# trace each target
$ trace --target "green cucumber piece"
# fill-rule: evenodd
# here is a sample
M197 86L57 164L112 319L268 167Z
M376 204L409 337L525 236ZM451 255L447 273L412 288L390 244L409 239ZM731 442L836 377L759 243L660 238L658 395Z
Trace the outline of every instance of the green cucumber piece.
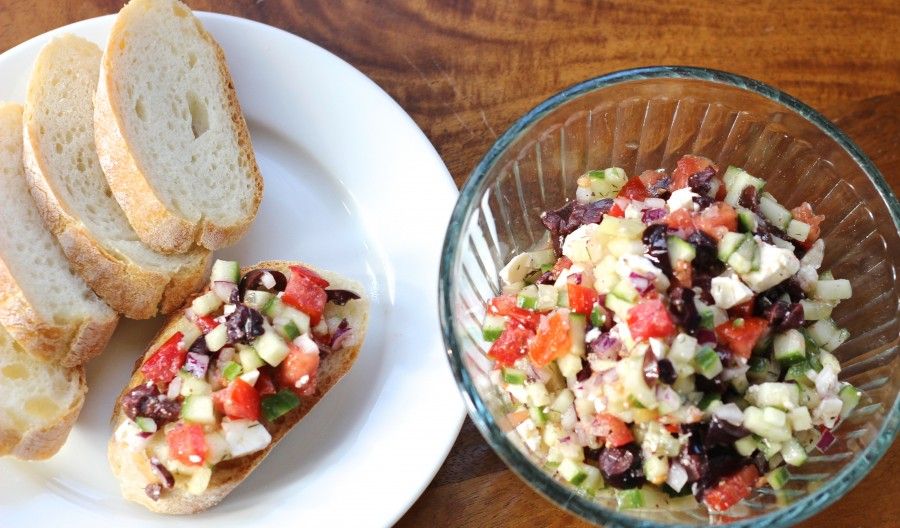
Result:
M182 405L180 413L180 417L186 421L202 424L216 424L212 397L208 395L193 394L186 397Z
M301 333L296 324L292 321L288 321L288 322L280 327L281 333L286 339L288 341L293 341L297 337L301 336Z
M668 236L667 242L670 264L674 267L678 261L692 262L696 256L696 250L692 244L676 236Z
M717 247L718 258L723 262L727 262L733 253L747 240L748 234L728 232L720 240Z
M240 364L233 361L228 361L225 365L222 372L223 376L227 381L231 382L241 374L243 370Z
M793 466L800 466L806 462L807 458L807 453L796 439L791 438L783 444L781 451L782 456L786 463Z
M569 299L568 292L567 288L562 288L564 289L558 290L557 301L557 307L569 308Z
M293 322L296 327L299 334L307 334L310 330L310 317L305 313L293 307L284 305L277 317L277 322L279 324L286 324L288 321ZM276 322L273 318L273 323L276 323Z
M537 286L537 299L535 305L535 310L542 311L550 310L557 306L558 300L558 291L556 287L552 285L541 284Z
M550 404L550 396L546 387L542 382L536 382L525 385L529 403L533 406L545 406Z
M211 270L210 279L211 282L221 282L219 281L229 282L237 284L240 280L240 267L237 261L216 260L213 265Z
M782 466L773 470L766 474L766 478L771 487L776 490L782 489L790 478L790 474L786 466Z
M726 189L730 188L734 186L735 178L740 174L745 172L744 170L738 167L734 166L728 166L723 176L723 180L726 187Z
M749 368L747 375L749 380L756 384L767 382L777 381L781 369L772 361L766 357L758 356L752 356L749 361Z
M730 381L731 385L737 393L742 395L746 393L749 388L749 381L745 373L732 378Z
M815 284L812 295L816 299L829 301L849 299L852 295L852 289L850 283L847 279L819 279Z
M562 413L569 409L575 401L574 393L569 389L562 389L552 403L550 405L550 409L557 412Z
M583 464L568 458L562 461L557 469L560 475L567 481L572 484L577 486L587 479L587 474L583 469Z
M713 348L704 345L696 354L694 360L695 370L708 379L712 379L717 375L722 372L723 366L719 357Z
M741 170L738 172L733 172L730 178L731 184L726 184L726 196L724 201L730 205L734 206L738 205L742 193L746 187L753 186L757 191L763 188L765 181L759 178L754 177L745 171Z
M804 336L797 329L791 329L785 332L776 334L774 338L773 346L775 359L783 365L789 365L806 359L806 346Z
M763 193L760 198L759 208L762 215L771 224L781 230L786 230L792 218L791 212L778 203L772 195L768 193Z
M744 232L751 234L755 232L758 226L758 220L755 214L747 208L738 208L737 211L739 225Z
M181 385L180 394L185 397L193 395L208 395L212 393L212 386L204 379L196 378L193 374L183 370L178 372L181 379Z
M265 306L274 298L274 294L265 291L255 290L246 290L244 296L244 304L251 308L262 311Z
M601 170L592 170L587 173L590 179L590 186L593 200L607 198L611 198L615 197L627 181L627 176L623 169L616 167L612 167Z
M747 457L751 456L753 452L757 449L757 442L753 435L749 435L736 441L734 445L737 452L741 455Z
M598 305L595 305L592 310L590 315L590 319L592 326L599 328L605 325L607 321L607 316L606 312L603 308Z
M807 359L793 364L789 366L785 374L785 382L795 382L805 386L811 387L815 383L807 377L807 373L811 368L811 367Z
M524 385L527 376L525 372L519 369L511 368L512 367L507 367L502 369L502 376L504 381L509 384L518 385Z
M785 233L791 238L800 242L804 242L808 238L810 230L810 225L799 220L791 219L788 224Z
M223 348L228 341L227 328L225 324L220 324L204 336L207 347L211 352L215 352Z
M264 360L260 357L254 348L248 345L238 344L237 347L239 361L244 372L248 372L259 369L261 367L265 364Z
M299 398L293 391L286 389L282 389L275 394L263 398L260 404L263 415L267 421L271 422L289 412L298 406L300 402Z
M840 390L838 394L843 403L840 416L843 419L847 418L859 404L862 394L860 390L849 384L845 384Z
M746 237L738 249L731 254L726 263L735 270L739 274L744 274L753 270L754 259L759 259L755 254L759 252L758 245L753 237Z
M766 459L769 460L776 455L780 453L780 451L783 446L782 442L774 441L764 438L760 438L757 443L757 447Z
M709 411L713 410L718 407L722 404L720 395L713 393L704 393L697 405L700 410L705 411Z
M537 286L532 284L525 287L517 293L517 301L516 303L518 307L532 310L536 308L538 300L538 290Z
M606 296L605 302L605 306L621 318L623 319L627 318L628 311L634 306L634 303L624 300L613 294L611 294Z
M156 422L152 419L147 417L141 416L137 416L134 421L140 430L144 432L152 433L156 432L157 428Z
M253 347L259 356L267 363L272 366L277 366L282 362L289 352L289 348L286 342L276 333L272 331L266 331L253 342Z
M530 406L529 409L529 414L531 419L537 427L544 426L547 422L548 418L546 413L542 409L541 407L535 406Z
M484 322L482 326L482 335L484 340L488 342L492 342L499 338L505 328L506 322L506 318L502 316L487 314L484 319Z
M763 409L753 406L748 406L744 411L744 417L743 426L751 432L774 442L783 442L791 439L791 432L787 424L787 415L783 412L773 408L767 408ZM783 420L778 420L778 412Z
M279 316L283 310L288 307L276 296L273 296L264 304L260 310L262 314L272 319Z
M214 312L220 308L223 304L222 300L213 292L210 291L195 298L191 304L191 311L198 316L204 316Z
M610 293L615 296L629 303L634 303L639 299L639 294L633 285L630 279L626 278L619 281L613 288Z
M754 386L750 388L746 397L751 403L758 407L771 407L783 410L789 410L799 405L800 393L800 387L795 383L765 382Z
M582 368L582 358L581 356L569 353L557 359L557 365L561 374L565 377L575 376Z
M569 323L571 342L571 354L581 358L585 355L585 351L586 317L582 314L572 312L569 315Z
M833 310L833 305L828 302L810 299L800 299L800 303L803 309L804 319L808 321L816 321L830 318Z
M645 497L643 491L640 489L628 489L626 490L617 490L616 493L617 506L619 510L636 509L643 508L645 505Z

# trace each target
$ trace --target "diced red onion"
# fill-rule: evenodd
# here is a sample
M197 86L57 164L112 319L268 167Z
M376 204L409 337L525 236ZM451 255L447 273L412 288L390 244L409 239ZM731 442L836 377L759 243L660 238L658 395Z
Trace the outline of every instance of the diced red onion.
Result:
M210 357L207 355L193 352L189 352L186 357L185 363L183 368L197 378L203 379L205 376L209 366Z
M729 403L724 405L719 406L713 413L713 415L734 425L739 426L743 424L743 413L737 405L733 403Z
M231 299L232 292L237 289L237 284L227 281L214 281L211 288L219 299L226 303Z
M732 379L737 378L745 374L749 369L749 364L745 364L737 367L728 368L724 369L721 375L724 382Z
M603 333L589 344L590 353L598 359L605 360L613 360L617 358L619 350L621 349L622 344L619 340L608 333Z
M618 374L616 369L612 368L604 372L600 376L603 383L608 384L614 383L618 378Z
M334 332L332 337L330 346L333 351L340 350L344 344L352 335L352 330L346 319L343 319Z
M633 285L637 291L641 294L645 294L650 291L653 287L653 277L649 277L635 272L631 272L629 277Z
M661 407L663 406L669 408L677 409L681 404L681 399L677 392L668 385L662 384L658 384L656 388L656 397Z
M590 425L582 421L576 423L574 429L575 441L580 445L585 446L591 443L592 436L589 430Z
M582 273L579 273L575 272L577 273L572 273L567 275L566 278L567 281L573 284L579 285L582 284L583 278Z
M681 464L676 462L670 466L668 476L666 482L676 493L680 491L687 482L688 478L687 472Z
M153 434L154 433L141 431L142 432L137 433L137 436L143 439L146 439L152 436Z
M657 221L661 219L666 216L667 212L665 209L657 208L651 208L642 211L642 223L649 224Z
M824 429L820 432L822 433L820 438L816 445L817 448L822 452L827 451L835 441L836 439L829 429Z
M706 329L702 329L697 332L697 338L698 344L717 344L717 339L715 333L711 330Z
M176 375L169 384L166 395L170 400L175 400L180 393L181 388L182 384L182 379L180 376Z

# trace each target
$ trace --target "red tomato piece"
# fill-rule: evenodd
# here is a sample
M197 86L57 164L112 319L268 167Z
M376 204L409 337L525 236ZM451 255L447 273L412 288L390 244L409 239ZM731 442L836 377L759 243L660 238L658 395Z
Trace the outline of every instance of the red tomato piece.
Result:
M717 241L723 237L728 231L737 231L737 214L734 208L728 204L723 202L716 202L699 213L694 215L693 221L696 228L702 231Z
M757 342L768 330L768 323L765 319L753 317L745 317L745 318L730 320L723 323L716 327L715 331L718 341L727 345L736 356L747 360L751 355L753 348ZM740 321L736 325L735 321Z
M224 389L217 391L212 395L216 408L231 419L245 419L258 421L260 414L260 396L257 390L247 382L240 378L236 378Z
M327 287L328 282L317 275L312 278L309 274L314 272L300 266L291 266L291 275L282 297L282 301L294 307L310 316L310 322L313 326L319 323L327 300L327 295L324 290L323 281Z
M266 370L261 370L256 383L254 386L261 397L274 394L277 392L271 374Z
M317 378L317 374L320 358L318 353L312 353L305 351L289 342L289 353L276 370L276 381L280 387L290 389L300 396L309 396L315 393ZM303 381L305 376L307 377L305 382Z
M554 275L558 276L562 271L571 267L573 263L569 258L565 256L561 256L556 262L551 270Z
M154 353L140 368L143 375L148 379L158 383L168 383L174 378L184 363L187 353L187 349L179 346L184 336L181 332L176 332L164 343Z
M207 315L205 316L198 316L195 321L196 326L205 334L209 332L220 324L216 322L212 316Z
M530 310L518 307L516 304L516 296L507 294L496 297L489 302L488 307L488 313L510 317L520 324L532 331L536 329L540 321L540 314Z
M686 233L692 233L694 229L693 219L690 212L685 209L678 209L665 217L664 222L670 228L683 231Z
M662 180L666 178L667 176L665 172L661 172L654 170L646 170L638 176L641 181L646 189L653 189L654 185L656 185Z
M295 265L290 267L292 276L295 275L300 275L304 276L321 288L326 288L330 285L329 282L314 271L306 267Z
M791 210L792 214L796 220L801 221L810 225L809 233L805 241L801 243L807 250L818 239L821 233L821 229L820 225L825 219L825 215L815 215L810 204L804 201L801 205Z
M205 462L208 452L208 447L202 426L197 424L178 423L177 425L166 433L166 440L170 450L171 455L177 460L187 465L196 466L200 466Z
M492 345L487 354L488 357L496 361L503 366L511 366L520 358L525 356L527 350L528 342L534 335L531 330L519 324L508 324L500 336Z
M567 284L568 300L570 309L577 313L589 316L595 304L599 298L598 293L593 288L580 284L576 284L570 280Z
M674 434L679 434L681 431L681 426L677 424L665 424L664 427L669 433Z
M558 310L541 319L535 338L529 344L528 355L532 362L541 367L548 365L552 361L563 356L571 351L572 344L570 330L569 319L567 311Z
M753 486L760 474L754 465L747 465L732 475L721 479L716 486L705 492L704 501L712 510L720 512L727 510L742 500L750 495Z
M638 176L629 179L626 183L620 190L617 196L633 200L642 201L646 199L649 195L647 188Z
M671 189L675 190L688 187L689 177L711 166L715 167L711 160L704 157L689 155L685 155L677 161L675 169L672 174L672 184Z
M618 218L624 218L624 211L622 207L618 203L614 203L607 215Z
M657 299L646 299L631 308L628 313L627 321L630 332L635 339L644 339L652 337L663 338L675 335L676 328L666 308L661 300Z
M597 436L604 437L606 447L619 447L625 445L634 441L634 437L628 425L617 417L607 413L601 413L596 416L593 423Z

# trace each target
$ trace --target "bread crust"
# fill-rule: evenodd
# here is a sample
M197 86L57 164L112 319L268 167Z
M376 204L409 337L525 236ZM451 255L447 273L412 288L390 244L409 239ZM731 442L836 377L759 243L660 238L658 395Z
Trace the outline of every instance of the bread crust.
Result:
M142 266L119 254L108 250L85 226L67 204L60 199L60 194L47 176L46 158L40 151L39 127L30 106L26 104L24 116L24 134L23 151L26 179L32 196L47 229L56 237L73 268L97 294L114 310L131 319L146 319L161 313L166 314L177 308L192 294L202 287L206 270L211 260L211 251L195 247L190 253L191 261L172 273Z
M44 427L27 431L23 435L13 430L0 428L0 456L9 455L25 460L44 460L54 455L62 447L82 408L87 391L85 372L81 366L71 369L71 375L77 377L78 389L76 395L71 404L60 419L55 422Z
M354 345L346 347L325 357L320 364L316 395L302 399L300 406L283 417L275 424L268 424L267 428L272 436L272 441L266 449L256 453L216 464L209 486L203 494L196 496L176 487L165 492L158 501L154 501L145 494L146 484L157 482L144 451L135 452L113 438L109 441L108 456L113 472L119 481L124 498L141 504L154 512L170 514L191 514L210 508L219 502L250 474L292 427L297 424L351 368L357 357L365 336L368 312L368 304L361 285L331 272L320 270L306 264L277 261L264 261L250 267L242 268L242 273L255 269L275 269L287 273L289 266L299 264L314 270L330 282L331 287L351 290L360 294L361 299L352 301L342 307L326 304L326 317L339 314L352 319L351 326L356 335ZM117 399L113 412L112 422L115 429L126 419L121 410L121 398L132 388L146 381L138 369L149 356L170 335L172 324L178 320L179 315L173 315L154 338L144 355L137 360L133 376Z
M99 159L113 193L141 240L155 250L167 254L187 252L195 244L213 250L234 244L246 233L257 213L263 192L263 180L255 159L249 132L238 101L223 50L195 17L195 23L202 37L214 48L224 88L223 97L227 100L240 151L239 158L250 172L255 188L248 216L231 225L219 225L204 217L194 222L167 208L152 187L145 175L146 171L132 153L122 120L122 113L117 102L121 100L110 72L118 48L125 45L125 25L121 12L111 30L101 64L99 83L94 99L94 131ZM175 0L174 5L179 5L190 14L189 8Z

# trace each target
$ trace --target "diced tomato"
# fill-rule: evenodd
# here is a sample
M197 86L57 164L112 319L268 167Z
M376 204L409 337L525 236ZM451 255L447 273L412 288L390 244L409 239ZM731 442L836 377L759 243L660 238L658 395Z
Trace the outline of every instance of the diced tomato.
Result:
M531 330L520 324L508 324L499 337L492 345L487 354L487 356L504 366L512 366L519 359L525 356L527 351L528 342L534 334Z
M173 379L186 360L187 349L179 346L184 336L181 332L176 332L162 345L157 350L141 367L142 374L148 379L158 383L167 383Z
M696 228L702 231L717 241L723 237L729 231L737 231L737 216L736 212L732 206L723 202L716 202L699 213L694 215L693 223Z
M266 370L260 369L260 374L254 386L261 397L274 394L277 392L271 374Z
M633 200L642 201L646 199L649 195L647 188L638 176L629 179L626 183L620 190L617 196Z
M801 205L791 210L792 214L796 220L801 221L810 225L809 233L805 241L801 243L807 250L818 239L821 233L821 229L820 225L825 219L825 215L815 215L810 204L804 201Z
M671 189L675 190L688 187L689 177L713 165L712 161L704 157L689 155L685 155L677 161L675 169L672 174L672 184Z
M300 266L291 266L291 275L282 297L282 301L296 308L310 316L310 322L313 326L319 323L328 298L324 288L328 283L312 271ZM325 286L321 285L324 281Z
M595 418L593 424L597 433L597 436L604 437L606 447L619 447L625 445L634 441L634 437L630 429L627 424L618 418L608 413L600 413Z
M561 256L556 262L551 270L552 273L557 277L562 271L571 267L573 263L572 260L565 256Z
M716 486L706 491L704 498L704 502L713 510L719 512L727 510L742 500L750 495L753 485L759 476L759 472L753 464L744 467L732 475L721 479Z
M496 297L489 302L488 307L488 313L510 317L514 319L522 325L533 331L536 329L540 321L540 314L517 306L516 303L516 296L508 294Z
M212 394L213 401L216 409L227 416L232 419L238 419L259 420L260 412L260 396L257 390L247 382L240 378L236 378L225 388L217 391Z
M686 288L690 288L692 285L692 267L690 261L682 260L678 260L673 268L673 273L678 282L679 286Z
M717 326L715 330L718 341L727 345L736 356L747 360L751 355L753 348L761 337L765 334L768 329L768 323L765 319L753 317L745 317L745 318L730 320Z
M666 308L660 299L646 299L631 308L628 313L627 321L630 332L635 339L644 339L652 337L663 338L675 335L676 328Z
M542 318L535 337L529 343L528 355L532 362L541 367L548 365L550 362L571 352L572 343L569 324L568 311L558 310Z
M728 309L728 313L729 317L734 318L748 318L753 316L754 298L744 303L739 304Z
M664 221L667 226L676 230L680 230L689 233L693 232L694 228L693 220L690 212L685 209L678 209L665 217Z
M607 215L618 218L624 218L624 211L622 207L618 203L614 203Z
M568 300L570 309L577 313L589 316L593 308L599 297L597 291L590 287L580 284L576 284L570 280L567 284Z
M203 334L206 334L219 325L212 316L207 315L205 316L198 316L195 321L196 326L200 329Z
M301 396L309 396L315 393L317 378L317 373L320 359L319 354L306 352L292 343L289 343L289 353L278 367L276 373L277 382L280 387L289 389ZM304 376L308 376L307 381L301 384Z
M646 170L638 177L641 181L646 189L650 190L662 180L667 177L666 173L654 170Z
M197 424L178 423L177 425L166 433L166 440L169 447L170 453L175 459L184 464L192 466L200 466L205 462L208 452L208 447L205 437L203 427Z
M674 424L670 423L668 424L664 424L664 427L669 433L674 434L679 434L681 431L681 426L678 424Z

